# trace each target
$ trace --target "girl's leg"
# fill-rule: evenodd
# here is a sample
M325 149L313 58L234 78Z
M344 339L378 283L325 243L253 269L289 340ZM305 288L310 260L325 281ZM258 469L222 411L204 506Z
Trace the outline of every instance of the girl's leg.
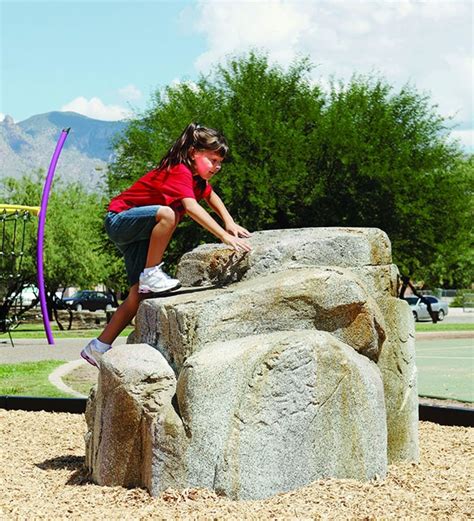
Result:
M145 267L152 267L158 265L161 261L165 250L179 221L178 215L169 207L165 206L160 206L155 216L156 224L153 228L150 236ZM131 286L128 296L118 308L112 316L110 321L97 339L107 345L111 345L118 336L136 315L140 303L144 296L138 292L139 282Z
M101 334L98 338L101 342L111 345L113 342L123 330L131 321L135 316L138 310L139 305L143 297L138 291L138 283L135 283L130 289L128 296L113 314L110 321L106 326Z
M151 233L145 267L151 267L160 263L166 248L179 221L176 213L169 207L161 205L156 214L156 224ZM98 339L106 344L111 344L136 315L140 303L144 296L138 292L139 283L135 283L130 289L129 294L112 316L110 321L106 326Z
M156 216L157 223L154 227L151 234L145 268L156 266L161 262L163 255L176 228L179 222L178 216L169 206L160 206Z

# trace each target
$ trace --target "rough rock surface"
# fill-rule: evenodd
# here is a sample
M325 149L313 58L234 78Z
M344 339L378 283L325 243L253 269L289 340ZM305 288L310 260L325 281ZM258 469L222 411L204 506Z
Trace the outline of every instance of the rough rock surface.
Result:
M413 317L405 302L399 299L390 297L385 299L380 299L380 307L385 319L385 324L387 335L378 362L384 385L384 390L387 413L388 445L388 456L389 462L406 461L418 461L419 455L418 432L418 403L417 372L415 362L415 327Z
M182 257L177 270L177 276L184 286L199 286L205 284L227 284L241 280L253 278L296 267L307 266L334 266L351 268L387 265L391 264L391 246L387 235L379 229L365 228L305 228L299 229L262 231L254 233L250 240L253 250L248 254L236 253L221 244L208 244L200 246Z
M322 477L353 477L364 480L385 474L387 465L385 413L382 382L376 365L328 333L313 331L286 331L209 344L208 348L188 358L178 380L178 397L179 409L190 437L190 444L184 456L188 483L213 488L232 498L256 499L268 497L278 491L292 490Z
M180 294L159 299L149 299L143 305L137 320L137 336L140 341L156 346L178 372L186 358L210 342L218 340L223 341L250 335L290 329L314 329L332 332L338 338L373 360L377 360L380 350L385 339L384 320L380 310L363 285L350 274L341 269L329 268L296 268L232 285L226 288Z
M132 348L128 345L117 346L102 358L97 387L92 389L86 412L86 418L89 430L86 435L86 466L92 470L92 477L97 483L110 486L118 484L125 486L150 486L151 480L147 462L152 445L150 425L155 421L164 428L175 419L179 420L171 403L176 391L176 381L175 374L158 351L145 344L136 344Z
M414 461L418 458L417 401L413 322L407 304L396 299L397 269L391 263L390 242L382 230L333 228L256 232L250 240L254 249L247 255L236 255L223 245L204 245L184 256L178 268L178 276L185 285L202 285L193 289L187 287L169 296L143 301L138 314L133 340L151 345L113 349L104 356L98 388L88 405L87 463L97 483L145 486L154 496L168 487L204 486L218 490L235 499L261 498L308 484L319 477L348 477L363 479L385 475L388 459Z
M234 499L258 499L297 488L322 477L352 477L365 480L384 475L387 467L385 410L381 377L376 365L328 333L315 331L284 331L265 335L257 335L222 343L216 342L186 360L177 382L176 403L172 404L172 392L176 384L161 355L151 347L143 344L119 346L104 356L95 409L88 408L87 417L91 430L87 445L87 464L96 471L92 478L103 485L144 486L155 496L166 488L205 487L217 490ZM100 423L108 411L111 423ZM99 388L105 385L113 391L105 393Z
M381 229L359 228L306 228L291 230L275 230L256 232L251 239L253 249L250 254L237 254L220 244L205 244L184 255L178 267L178 278L189 286L230 284L235 281L257 279L266 273L282 272L304 266L338 266L350 271L365 288L378 307L384 320L386 339L379 362L386 391L386 399L389 451L389 462L418 460L418 396L417 392L413 320L408 305L396 298L398 286L398 269L391 262L391 245L387 236Z

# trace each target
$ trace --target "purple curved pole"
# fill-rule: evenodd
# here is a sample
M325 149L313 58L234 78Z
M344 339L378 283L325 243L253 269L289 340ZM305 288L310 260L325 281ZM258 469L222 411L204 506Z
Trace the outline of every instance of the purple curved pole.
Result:
M44 280L44 267L43 263L44 245L44 235L46 216L49 196L57 162L64 143L68 135L70 128L63 129L60 136L51 160L44 186L42 196L39 217L39 221L37 237L37 277L40 301L44 327L48 342L51 345L55 344L49 320Z

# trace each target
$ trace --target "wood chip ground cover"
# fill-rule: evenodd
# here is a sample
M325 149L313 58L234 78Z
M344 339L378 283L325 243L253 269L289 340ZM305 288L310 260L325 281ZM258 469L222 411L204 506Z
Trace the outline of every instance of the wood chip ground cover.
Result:
M168 490L158 498L151 498L145 490L116 487L101 487L91 483L84 468L84 435L86 428L83 415L0 410L0 432L2 442L0 446L0 520L66 519L107 520L242 519L255 520L278 519L358 519L362 520L395 519L472 519L474 515L474 498L469 488L473 467L473 453L474 429L440 426L432 423L420 422L421 457L419 464L391 465L386 479L363 483L350 480L320 480L306 487L261 501L231 501L204 489Z

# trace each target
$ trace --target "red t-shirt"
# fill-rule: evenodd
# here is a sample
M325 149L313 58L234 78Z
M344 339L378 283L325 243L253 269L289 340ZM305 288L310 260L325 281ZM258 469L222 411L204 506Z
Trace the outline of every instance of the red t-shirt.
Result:
M107 210L119 213L134 207L140 206L163 205L170 206L182 216L185 212L184 208L181 202L182 198L192 198L198 201L204 198L208 198L212 192L212 188L207 181L198 176L194 176L189 168L182 163L172 167L168 170L164 169L160 170L154 169L135 182L132 186L111 200Z

